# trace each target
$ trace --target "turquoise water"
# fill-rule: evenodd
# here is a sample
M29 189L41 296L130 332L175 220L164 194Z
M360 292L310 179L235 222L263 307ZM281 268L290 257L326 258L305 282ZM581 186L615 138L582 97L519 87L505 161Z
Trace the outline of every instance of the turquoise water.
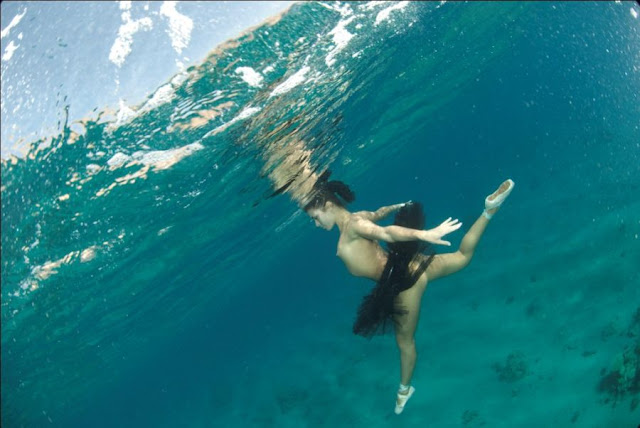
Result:
M61 120L59 136L34 142L28 155L2 162L2 426L152 427L268 426L281 427L356 426L627 427L640 423L640 294L639 285L640 183L639 21L630 13L633 3L414 3L389 11L390 4L296 4L278 20L256 28L212 52L201 64L168 79L147 101L129 112L100 111L82 123ZM453 215L469 227L482 210L484 197L510 176L517 187L486 233L470 266L460 273L429 285L416 339L419 356L414 382L416 393L401 416L392 414L400 366L391 335L367 341L350 333L357 305L373 283L350 276L335 254L337 233L318 230L286 195L273 196L265 159L301 142L311 153L311 165L349 183L356 192L355 211L413 199L424 202L429 226ZM239 67L252 67L261 80ZM451 237L455 248L464 233Z

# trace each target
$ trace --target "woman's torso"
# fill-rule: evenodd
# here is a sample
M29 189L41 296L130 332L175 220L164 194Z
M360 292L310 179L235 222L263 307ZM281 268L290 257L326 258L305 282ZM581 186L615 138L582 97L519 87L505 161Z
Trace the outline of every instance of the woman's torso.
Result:
M381 277L388 259L388 254L380 245L377 241L371 240L360 236L353 232L350 226L350 220L341 231L336 254L344 263L350 273L355 276L368 278L377 282ZM426 256L420 256L412 261L409 268L411 271L417 269ZM353 218L359 214L352 214Z
M354 233L350 227L350 221L341 232L337 248L337 255L344 263L350 273L355 276L368 278L377 281L381 276L387 261L387 254L377 241L370 240L362 237Z

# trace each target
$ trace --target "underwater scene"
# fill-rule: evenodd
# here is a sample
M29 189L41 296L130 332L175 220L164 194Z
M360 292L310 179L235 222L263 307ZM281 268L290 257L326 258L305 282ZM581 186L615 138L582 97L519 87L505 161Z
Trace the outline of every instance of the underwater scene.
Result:
M82 117L68 114L75 95L68 92L50 115L59 119L55 132L12 143L9 123L3 115L2 162L1 384L2 427L637 427L640 421L640 7L636 2L298 2L208 51L136 102L101 107ZM454 252L485 207L485 199L507 178L516 183L511 194L490 221L468 267L425 286L415 338L417 361L410 385L416 389L401 415L394 414L401 367L394 333L365 338L351 332L359 306L376 282L351 274L336 254L339 232L319 229L304 208L329 173L356 193L349 211L369 211L410 200L423 203L427 230L452 216L463 226L445 237L452 246L433 245L438 255ZM29 11L20 23L3 17L3 74L10 58L7 34L29 24ZM145 80L144 72L121 75L122 86ZM125 59L127 44L111 52L114 63ZM12 86L2 77L3 111ZM166 11L182 11L183 3L165 2Z

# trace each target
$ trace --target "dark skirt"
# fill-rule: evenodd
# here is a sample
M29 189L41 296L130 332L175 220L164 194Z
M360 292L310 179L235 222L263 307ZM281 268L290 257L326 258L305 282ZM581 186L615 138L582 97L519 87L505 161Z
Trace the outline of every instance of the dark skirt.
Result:
M371 337L377 334L384 334L391 330L397 320L397 316L406 314L407 310L396 302L396 297L403 291L412 287L427 268L433 259L435 252L426 241L410 241L390 243L386 246L388 250L388 259L381 277L370 294L364 297L358 311L356 320L353 326L353 333L366 337ZM423 229L425 222L422 204L414 202L406 205L397 212L394 221L394 225L415 229ZM410 267L413 261L418 261L417 268L411 272Z

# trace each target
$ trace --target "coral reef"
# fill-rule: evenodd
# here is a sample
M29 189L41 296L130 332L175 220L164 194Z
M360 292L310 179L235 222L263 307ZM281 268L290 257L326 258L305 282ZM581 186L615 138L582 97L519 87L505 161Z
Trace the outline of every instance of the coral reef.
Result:
M610 322L602 328L600 335L602 341L605 342L611 338L619 334L620 333L620 329L615 322Z
M469 410L465 410L461 418L462 422L462 426L467 427L478 427L485 426L486 422L480 417L478 411Z
M616 356L609 371L605 371L598 386L599 391L605 393L614 404L621 400L631 396L640 394L640 339L633 344L625 347L623 351Z
M492 366L498 375L500 381L512 383L522 379L529 373L528 367L523 353L519 352L513 352L508 355L504 364L500 363L496 363Z
M290 387L290 388L282 390L276 393L276 398L278 406L283 414L288 413L297 408L301 408L305 407L305 403L309 398L309 392L302 388L298 388Z
M618 402L627 398L631 398L630 403L630 407L632 411L636 409L640 403L640 307L638 307L632 316L626 332L627 337L633 338L631 343L623 348L622 352L616 355L610 368L601 370L601 377L598 387L598 391L607 395L605 403L611 402L614 407Z
M571 419L571 423L574 424L578 421L580 414L580 412L579 411L575 411Z
M627 330L627 336L630 337L636 337L640 336L640 305L636 310L636 311L631 321Z
M543 307L539 300L535 299L534 298L527 306L525 310L525 313L528 318L544 318L543 309Z

